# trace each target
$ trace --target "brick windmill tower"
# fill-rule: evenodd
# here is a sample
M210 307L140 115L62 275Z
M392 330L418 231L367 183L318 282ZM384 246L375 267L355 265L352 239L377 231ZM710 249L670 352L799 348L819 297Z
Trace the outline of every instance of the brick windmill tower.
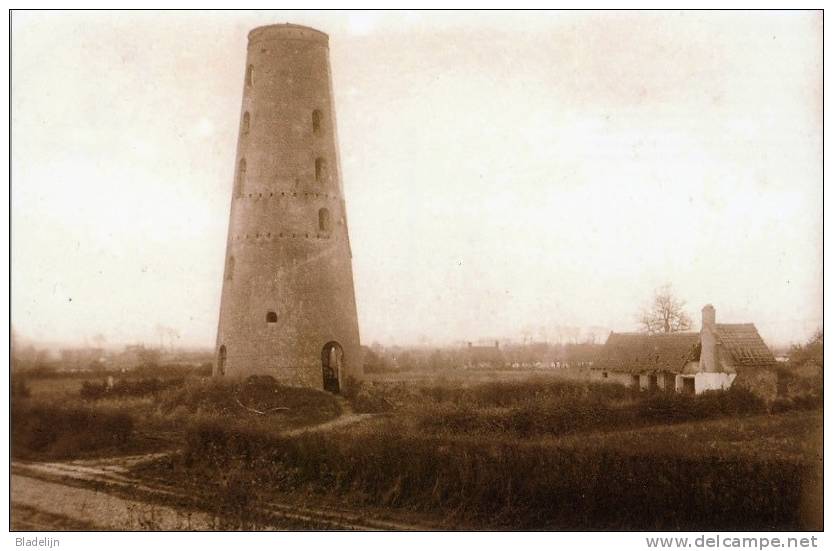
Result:
M349 239L338 153L327 35L311 28L289 24L259 27L249 32L244 87L216 349L215 376L269 375L283 383L339 392L348 377L361 375L361 358Z

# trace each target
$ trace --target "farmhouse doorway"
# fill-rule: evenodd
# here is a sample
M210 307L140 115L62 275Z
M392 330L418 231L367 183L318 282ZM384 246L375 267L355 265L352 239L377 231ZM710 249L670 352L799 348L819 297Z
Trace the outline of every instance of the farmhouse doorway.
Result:
M336 393L340 392L339 382L339 378L343 362L343 348L336 342L333 341L326 344L322 350L322 362L323 384L324 390Z

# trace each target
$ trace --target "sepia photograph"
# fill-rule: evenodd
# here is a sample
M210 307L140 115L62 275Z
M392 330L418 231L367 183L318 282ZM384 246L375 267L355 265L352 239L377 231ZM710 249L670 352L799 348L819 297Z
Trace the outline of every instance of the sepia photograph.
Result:
M69 533L158 532L640 532L637 549L703 547L682 533L768 533L752 547L816 547L823 519L823 10L287 11L96 11L10 10L10 208L9 528L15 547L65 547ZM719 537L715 548L742 547Z

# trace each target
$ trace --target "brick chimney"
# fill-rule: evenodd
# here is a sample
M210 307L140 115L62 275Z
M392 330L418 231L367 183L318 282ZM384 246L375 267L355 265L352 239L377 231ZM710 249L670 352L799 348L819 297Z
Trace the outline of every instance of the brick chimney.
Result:
M715 308L710 304L706 304L702 309L702 323L701 330L707 326L714 328L716 317Z
M701 308L702 320L700 336L701 344L700 367L701 371L711 373L721 371L719 361L719 347L715 333L716 317L715 309L710 303Z

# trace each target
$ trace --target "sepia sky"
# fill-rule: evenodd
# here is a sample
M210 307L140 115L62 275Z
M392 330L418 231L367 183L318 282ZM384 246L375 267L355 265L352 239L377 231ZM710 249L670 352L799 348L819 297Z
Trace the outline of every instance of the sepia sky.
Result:
M636 330L636 314L655 288L669 282L699 326L699 307L712 302L720 322L754 322L770 345L805 340L822 322L822 17L820 12L698 12L355 13L339 12L14 13L12 34L12 324L19 335L44 341L82 343L101 333L110 343L157 342L156 325L177 328L183 344L213 346L216 332L248 30L257 25L292 21L329 33L343 181L349 217L360 331L363 343L440 343L527 334L556 341L567 327Z

